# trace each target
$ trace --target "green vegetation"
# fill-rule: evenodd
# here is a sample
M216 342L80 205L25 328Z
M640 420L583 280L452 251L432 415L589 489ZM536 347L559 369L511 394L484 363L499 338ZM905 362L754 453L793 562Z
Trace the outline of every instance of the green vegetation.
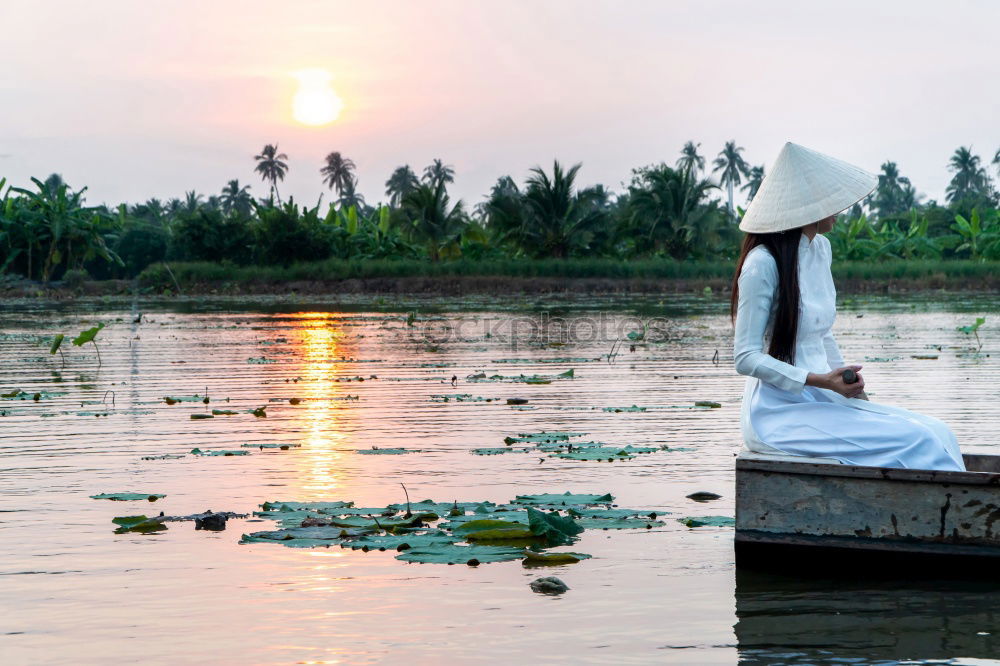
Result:
M269 143L255 157L255 172L268 188L268 197L257 199L237 180L230 180L219 194L206 197L193 191L164 203L156 199L114 207L85 205L86 188L73 190L56 174L26 190L0 182L0 273L45 282L60 279L73 288L87 279L136 278L163 290L201 282L272 282L353 278L466 275L571 278L729 278L738 245L736 191L753 197L764 177L764 166L750 166L736 142L730 140L711 164L719 182L709 179L699 145L688 141L674 167L663 163L636 168L622 191L615 193L600 185L578 188L581 165L532 168L521 185L511 176L501 176L482 202L471 206L448 195L456 170L438 159L417 174L408 164L394 170L384 185L387 202L370 206L358 192L355 162L338 152L329 153L319 171L322 183L336 195L332 203L305 206L280 196L278 186L289 170L289 157ZM1000 197L981 158L962 146L947 163L953 174L944 204L923 199L893 161L883 163L876 192L844 214L830 235L840 275L862 279L994 275L994 261L1000 261Z

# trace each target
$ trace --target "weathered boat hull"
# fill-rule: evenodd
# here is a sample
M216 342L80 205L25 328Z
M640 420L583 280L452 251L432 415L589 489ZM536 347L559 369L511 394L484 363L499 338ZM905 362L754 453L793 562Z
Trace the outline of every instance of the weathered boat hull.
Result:
M1000 567L1000 456L965 455L967 472L913 470L856 466L804 459L743 454L736 461L736 544L738 563L784 562L815 566L823 559L857 558L922 565L927 559L958 558Z

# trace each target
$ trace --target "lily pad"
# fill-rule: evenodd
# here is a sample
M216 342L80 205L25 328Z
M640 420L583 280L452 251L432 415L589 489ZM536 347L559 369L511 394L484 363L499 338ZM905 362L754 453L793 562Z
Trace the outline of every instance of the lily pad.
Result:
M163 494L133 493L123 492L125 493L104 493L90 496L91 499L104 499L118 501L144 501L154 502L167 496Z
M583 461L603 461L628 460L635 457L623 449L615 447L591 447L569 452L557 453L554 457L558 458Z
M510 453L525 453L530 451L530 449L522 449L507 447L498 447L492 448L486 447L488 448L478 448L470 450L470 453L476 455L500 455Z
M596 530L619 529L649 529L655 526L661 526L665 524L663 521L643 518L617 518L613 519L593 518L580 518L575 521L583 528Z
M149 518L144 515L117 517L112 519L113 523L120 526L114 531L118 533L136 532L143 533L165 530L167 526L155 518Z
M222 416L235 415L239 413L232 410L226 410L214 409L210 412L216 416Z
M705 516L701 517L688 517L676 519L681 523L690 528L710 526L711 527L730 527L735 525L734 518L723 516Z
M164 396L163 399L168 405L174 404L178 402L205 402L206 398L207 397L196 394L191 396Z
M537 552L529 550L524 550L523 566L555 566L576 563L582 560L591 558L592 556L588 554L569 552Z
M568 544L575 540L575 536L584 531L584 527L572 518L561 516L555 513L544 513L529 507L527 510L530 530L534 535L545 539L548 545L552 546Z
M601 495L593 494L574 494L567 492L563 494L550 494L518 495L513 501L513 503L526 505L536 505L540 504L549 505L581 505L604 504L612 503L615 499L610 493Z
M257 357L248 358L246 362L249 364L272 364L278 362L274 359L269 359L263 356Z
M261 506L266 511L279 511L286 512L308 510L316 511L333 510L344 508L353 507L355 503L351 502L336 501L330 502L304 502L282 501L265 501Z
M245 443L240 446L246 448L275 449L286 450L292 448L299 448L303 445L297 443L270 442L268 443Z
M416 450L409 450L402 448L378 448L374 447L369 449L356 450L354 453L366 455L400 455L417 452Z
M501 546L467 545L451 544L440 544L408 549L395 557L399 560L409 562L451 564L466 564L473 566L484 563L518 560L523 558L523 549Z
M441 531L435 531L424 534L380 535L362 536L345 542L340 546L356 550L394 550L403 551L415 548L422 548L453 543L459 539Z
M628 407L603 407L601 411L608 412L646 412L648 408L634 405Z
M199 448L194 448L189 452L194 455L205 456L244 456L249 455L249 452L245 450L202 450Z
M184 454L162 454L158 455L143 456L141 459L144 460L164 460L185 458Z
M196 413L190 414L190 419L195 420L209 419L214 418L214 414Z
M703 401L697 401L693 404L697 407L714 408L721 408L722 406L720 402L701 400Z
M567 514L575 518L598 518L607 519L626 518L638 516L647 516L653 518L657 515L668 513L664 511L655 511L657 512L639 510L615 508L602 508L568 507Z

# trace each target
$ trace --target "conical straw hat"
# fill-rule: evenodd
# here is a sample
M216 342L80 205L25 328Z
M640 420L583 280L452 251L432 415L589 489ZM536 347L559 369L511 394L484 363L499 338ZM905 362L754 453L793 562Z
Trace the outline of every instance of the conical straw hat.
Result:
M772 233L805 226L841 212L870 194L879 182L876 176L852 165L793 143L789 142L784 146L770 172L765 178L741 220L739 227L742 231L756 233Z

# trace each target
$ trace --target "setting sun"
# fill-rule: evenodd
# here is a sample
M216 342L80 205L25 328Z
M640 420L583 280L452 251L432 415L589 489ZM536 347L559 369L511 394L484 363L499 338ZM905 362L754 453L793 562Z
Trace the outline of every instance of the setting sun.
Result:
M330 85L333 78L332 74L326 70L319 68L314 68L297 71L293 74L299 80L299 87L293 99L293 117L302 124L312 126L320 126L328 124L337 119L343 107L343 102Z

